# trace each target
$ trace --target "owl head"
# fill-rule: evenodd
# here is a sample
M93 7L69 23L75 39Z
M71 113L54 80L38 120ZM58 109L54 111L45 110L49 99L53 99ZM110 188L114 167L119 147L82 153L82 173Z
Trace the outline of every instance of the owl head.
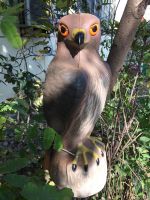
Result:
M99 45L101 32L100 31L100 20L95 16L90 14L84 13L81 13L77 14L72 14L62 17L59 22L58 27L58 42L65 42L66 45L68 45L73 48L73 47L81 49L87 46L87 47L91 46L97 49L98 49Z

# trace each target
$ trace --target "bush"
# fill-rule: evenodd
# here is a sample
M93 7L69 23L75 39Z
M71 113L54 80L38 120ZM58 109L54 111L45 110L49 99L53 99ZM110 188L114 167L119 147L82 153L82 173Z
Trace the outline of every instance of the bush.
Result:
M107 184L103 191L99 194L99 197L91 197L91 199L111 199L116 200L125 199L148 200L150 196L149 190L150 186L150 170L149 156L150 138L149 134L150 126L150 71L149 36L150 26L144 21L139 28L131 50L128 55L123 69L120 74L118 81L109 99L102 115L95 128L96 132L100 132L102 136L103 140L106 145L108 164L108 179ZM46 123L42 113L42 82L38 77L28 71L23 71L16 67L17 60L13 56L7 57L0 55L0 65L5 72L4 74L5 82L13 84L16 96L1 103L0 104L0 155L1 159L0 172L1 176L0 195L0 200L14 200L18 199L57 200L62 199L66 200L72 198L72 192L68 189L58 191L53 185L45 184L44 175L42 168L42 159L45 151L54 143L55 149L60 150L62 147L61 139L55 131L46 127ZM110 22L109 24L103 21L103 30L110 34L116 30L115 23ZM111 43L111 37L109 43L108 39L103 41L101 51L104 56L104 48L109 50ZM63 9L62 13L66 11L59 0L57 6L59 10ZM11 38L4 29L8 28L1 24L3 31L7 36L10 41ZM16 26L13 20L11 26ZM15 13L10 10L9 15ZM6 7L2 13L6 13ZM17 35L20 44L20 36ZM13 40L12 44L16 47ZM24 49L27 47L21 45Z

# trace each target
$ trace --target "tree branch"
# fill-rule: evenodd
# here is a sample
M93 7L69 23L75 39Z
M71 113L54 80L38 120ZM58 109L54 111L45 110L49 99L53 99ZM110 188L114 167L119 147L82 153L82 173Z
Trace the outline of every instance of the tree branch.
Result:
M150 2L149 0L128 0L127 4L125 8L124 12L119 25L118 31L114 39L108 58L107 62L109 63L112 73L112 79L111 86L110 90L112 90L114 85L115 84L120 70L123 66L123 64L129 50L134 38L137 28L138 27L145 12L145 10L147 6Z

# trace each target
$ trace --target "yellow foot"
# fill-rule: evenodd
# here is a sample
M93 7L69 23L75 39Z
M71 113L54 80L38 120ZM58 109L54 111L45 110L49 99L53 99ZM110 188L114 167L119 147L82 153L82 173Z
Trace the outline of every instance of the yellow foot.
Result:
M104 157L104 153L105 149L104 145L101 141L100 138L96 137L87 137L83 142L78 145L76 154L74 159L72 163L72 169L74 172L76 171L78 162L80 157L82 156L84 165L84 171L87 172L88 170L89 163L93 158L98 166L100 163L100 157Z

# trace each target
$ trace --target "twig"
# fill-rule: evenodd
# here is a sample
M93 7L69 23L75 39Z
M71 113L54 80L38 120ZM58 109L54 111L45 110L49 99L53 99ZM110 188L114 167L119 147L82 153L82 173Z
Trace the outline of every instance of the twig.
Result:
M115 151L114 156L117 154L122 143L123 138L125 134L127 131L128 130L129 130L133 122L136 111L134 111L134 112L131 119L129 121L126 125L125 127L124 125L124 128L121 134L122 136L116 150Z
M139 78L139 73L137 73L135 77L135 80L132 88L131 93L129 100L129 103L131 103L132 98L135 88L137 82L138 76Z

